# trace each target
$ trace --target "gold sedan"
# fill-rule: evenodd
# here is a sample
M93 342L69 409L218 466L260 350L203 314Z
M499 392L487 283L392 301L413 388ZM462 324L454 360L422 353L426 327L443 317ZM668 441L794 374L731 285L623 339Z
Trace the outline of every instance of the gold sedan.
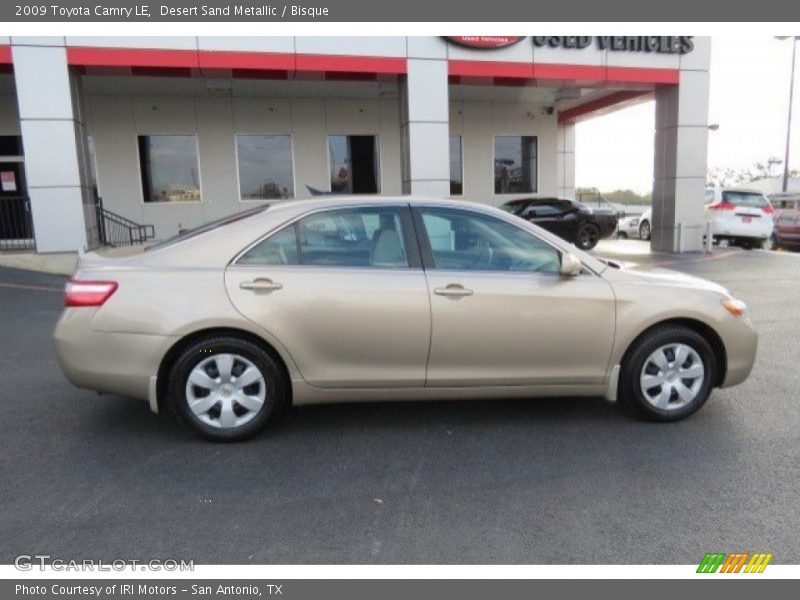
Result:
M85 254L65 293L66 306L54 333L58 358L68 379L79 387L144 399L156 413L168 403L191 428L211 440L238 440L253 435L288 405L334 402L562 396L601 396L618 401L639 417L672 422L699 410L714 387L734 386L747 378L754 363L757 337L744 304L713 283L671 272L643 273L608 264L521 219L500 210L474 203L400 198L328 197L263 206L189 231L137 255L114 259Z

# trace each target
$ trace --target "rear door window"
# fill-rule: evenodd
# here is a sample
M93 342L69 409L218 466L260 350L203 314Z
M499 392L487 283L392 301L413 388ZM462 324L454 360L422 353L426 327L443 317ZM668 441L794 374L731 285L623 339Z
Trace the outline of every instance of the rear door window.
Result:
M238 260L238 264L263 265L305 265L339 267L403 268L411 266L409 246L407 212L397 207L368 207L362 208L333 210L312 214L299 220L267 238L250 249Z

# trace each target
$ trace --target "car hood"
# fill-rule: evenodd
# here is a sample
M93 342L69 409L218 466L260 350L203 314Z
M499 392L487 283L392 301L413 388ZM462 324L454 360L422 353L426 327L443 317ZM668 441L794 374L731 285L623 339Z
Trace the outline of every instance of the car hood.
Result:
M604 275L613 281L629 284L677 288L701 290L717 293L724 296L730 296L729 290L720 285L708 280L667 269L659 268L645 271L628 263L621 263L612 261L617 268L607 269Z

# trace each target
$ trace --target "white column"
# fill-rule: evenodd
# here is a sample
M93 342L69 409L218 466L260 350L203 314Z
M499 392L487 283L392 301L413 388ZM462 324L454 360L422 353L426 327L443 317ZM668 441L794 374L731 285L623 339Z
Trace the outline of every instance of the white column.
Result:
M25 158L25 169L37 248L39 252L75 251L86 246L85 203L88 193L85 158L85 137L80 109L81 99L80 82L77 75L71 75L68 67L64 39L59 37L44 37L40 38L12 37L12 52L21 129Z
M672 252L693 252L703 250L702 238L705 231L704 196L707 163L710 42L709 38L695 38L695 50L682 58L679 85L660 88L656 92L656 110L655 155L653 196L652 248L657 251Z
M563 123L558 125L557 134L557 175L556 192L559 197L570 198L575 198L575 125L571 123Z
M447 62L444 52L435 43L445 44L439 40L435 40L425 47L421 47L422 41L409 39L408 75L400 87L403 192L409 194L443 197L448 196L450 188L449 157L449 114ZM420 55L434 57L428 58L413 58Z

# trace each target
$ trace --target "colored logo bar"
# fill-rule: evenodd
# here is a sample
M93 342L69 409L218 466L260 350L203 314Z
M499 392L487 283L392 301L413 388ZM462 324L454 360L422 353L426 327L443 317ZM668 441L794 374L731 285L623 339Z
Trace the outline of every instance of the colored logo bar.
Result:
M736 552L734 553L706 553L696 571L698 573L763 573L769 563L773 557L773 553L758 553Z

